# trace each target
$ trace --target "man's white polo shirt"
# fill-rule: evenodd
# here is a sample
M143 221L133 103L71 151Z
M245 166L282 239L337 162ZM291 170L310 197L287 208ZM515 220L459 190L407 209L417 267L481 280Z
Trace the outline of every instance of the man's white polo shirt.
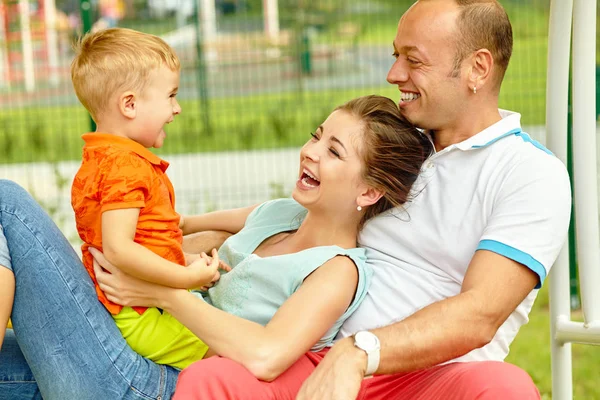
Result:
M404 209L385 213L366 223L358 242L367 249L367 258L374 271L372 286L360 307L343 325L338 337L344 337L361 330L385 326L405 318L431 303L459 294L469 262L478 249L489 250L519 262L536 273L542 283L565 241L569 222L571 203L570 183L565 166L545 148L520 130L520 114L501 111L503 119L475 136L432 155L426 163L413 191L414 199ZM535 289L509 317L489 344L458 359L462 361L487 360L503 360L519 328L528 321L528 314L537 294Z

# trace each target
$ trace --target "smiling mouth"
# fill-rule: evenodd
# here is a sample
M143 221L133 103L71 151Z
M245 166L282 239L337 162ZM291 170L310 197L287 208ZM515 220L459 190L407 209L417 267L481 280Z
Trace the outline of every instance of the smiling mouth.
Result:
M421 97L422 96L418 93L410 92L406 92L400 91L400 98L401 102L406 103L413 101Z
M317 187L320 185L320 181L306 169L304 169L300 178L299 179L305 186L310 187L312 188Z

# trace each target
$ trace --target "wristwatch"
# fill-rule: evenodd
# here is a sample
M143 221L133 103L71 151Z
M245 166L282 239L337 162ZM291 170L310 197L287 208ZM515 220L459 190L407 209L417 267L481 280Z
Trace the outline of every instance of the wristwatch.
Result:
M365 352L367 355L367 366L365 376L370 376L378 369L380 358L380 341L376 335L368 331L358 331L354 336L354 345Z

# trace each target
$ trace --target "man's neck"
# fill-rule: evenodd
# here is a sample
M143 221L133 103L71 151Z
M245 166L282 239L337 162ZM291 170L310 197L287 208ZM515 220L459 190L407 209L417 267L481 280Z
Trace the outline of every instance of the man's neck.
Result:
M469 114L473 117L467 117L457 121L454 125L447 128L432 131L432 136L436 151L440 151L449 146L466 140L496 123L502 119L497 107L485 110L481 110L474 114Z

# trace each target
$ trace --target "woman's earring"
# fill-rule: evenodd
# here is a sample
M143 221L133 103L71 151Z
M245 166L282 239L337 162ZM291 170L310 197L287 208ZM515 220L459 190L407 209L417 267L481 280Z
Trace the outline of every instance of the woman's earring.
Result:
M473 88L473 93L476 94L476 90L477 90L475 85Z
M357 211L361 211L362 209L362 208L359 204L357 207Z

